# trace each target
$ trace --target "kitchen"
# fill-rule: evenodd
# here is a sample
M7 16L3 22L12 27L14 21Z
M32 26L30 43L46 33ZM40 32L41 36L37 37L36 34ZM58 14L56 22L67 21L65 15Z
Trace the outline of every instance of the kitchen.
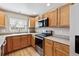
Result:
M70 25L71 27L70 22L70 18L71 6L75 5L73 3L69 4L61 3L38 3L40 4L35 3L31 3L27 4L27 3L22 4L20 3L11 4L7 3L9 4L1 3L3 4L0 4L1 8L0 6L0 55L3 56L68 56L72 55L70 53ZM12 6L14 7L11 7ZM25 8L26 7L28 8Z

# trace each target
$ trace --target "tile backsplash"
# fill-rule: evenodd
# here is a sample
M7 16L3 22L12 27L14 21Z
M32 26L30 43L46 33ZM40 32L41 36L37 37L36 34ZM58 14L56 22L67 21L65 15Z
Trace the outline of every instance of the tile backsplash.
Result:
M45 30L50 30L54 31L54 35L62 35L69 36L69 31L70 33L69 28L53 28L45 27L47 28L43 27L45 28L38 28L37 27L36 32L42 33L41 32L47 31Z

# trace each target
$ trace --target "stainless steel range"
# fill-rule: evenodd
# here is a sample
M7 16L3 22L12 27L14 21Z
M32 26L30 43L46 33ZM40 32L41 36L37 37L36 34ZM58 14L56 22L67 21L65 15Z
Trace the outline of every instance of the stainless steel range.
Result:
M44 44L43 46L44 42L44 37L49 36L53 35L52 34L52 31L48 32L42 33L41 34L35 35L35 47L37 52L42 56L43 56L43 48Z

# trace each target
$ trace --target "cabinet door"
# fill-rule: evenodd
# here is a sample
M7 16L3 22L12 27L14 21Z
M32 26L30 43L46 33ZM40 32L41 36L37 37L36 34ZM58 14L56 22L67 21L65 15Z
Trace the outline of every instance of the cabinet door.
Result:
M45 39L45 56L52 56L54 54L52 53L53 51L52 49L53 45L51 40Z
M31 43L32 47L36 48L35 47L35 38L36 37L32 36Z
M28 26L32 28L35 27L35 21L36 23L35 17L33 18L34 17L30 17L29 20L30 25Z
M28 41L28 46L32 45L31 44L32 35L31 37L31 35L27 35Z
M4 27L5 25L5 13L1 11L0 12L0 27Z
M20 38L21 40L20 36L14 36L13 39L13 50L16 50L21 48L21 42Z
M9 52L13 51L13 47L12 49L13 46L12 43L12 37L7 37L7 51Z
M22 37L21 35L21 48L29 46L28 45L28 39L27 35L23 35Z
M58 55L60 55L58 56L65 55L63 56L69 55L69 46L58 42L54 42L55 53L53 54Z
M2 55L4 50L4 55L6 55L9 52L7 51L7 41L6 41L6 45L4 46L4 49L2 48ZM3 46L2 47L3 47Z
M57 27L57 22L58 20L57 15L58 17L57 13L57 9L55 10L51 12L50 11L49 18L49 26L52 27Z
M64 6L59 9L60 11L60 24L59 22L60 27L69 27L69 20L70 12L69 5L66 5Z
M7 37L6 40L6 45L4 47L4 55L8 53L13 51L13 46L12 41L12 37Z

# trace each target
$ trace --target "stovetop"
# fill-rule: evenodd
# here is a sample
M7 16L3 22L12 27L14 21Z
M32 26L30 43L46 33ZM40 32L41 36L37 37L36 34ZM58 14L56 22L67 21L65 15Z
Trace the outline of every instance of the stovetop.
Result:
M43 38L49 36L51 36L51 34L47 33L43 33L39 34L35 35L35 36Z
M34 36L40 37L43 38L41 37L46 37L46 35L44 34L39 34Z

